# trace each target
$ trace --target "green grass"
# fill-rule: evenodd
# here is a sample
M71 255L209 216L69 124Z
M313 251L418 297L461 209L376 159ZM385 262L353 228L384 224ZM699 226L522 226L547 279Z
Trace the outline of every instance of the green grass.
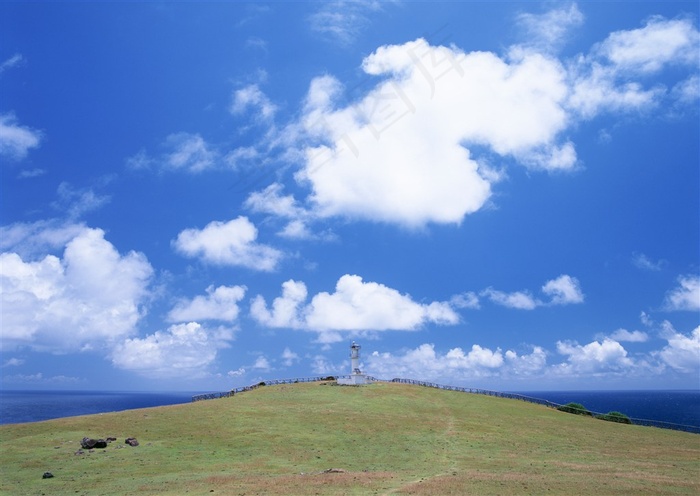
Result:
M0 427L0 492L10 495L153 494L299 495L432 494L601 494L700 494L700 435L602 421L514 400L452 392L402 384L380 383L365 387L336 387L314 383L267 386L234 397L187 404ZM99 438L114 436L119 440L104 449L75 455L84 436ZM140 441L139 447L124 446L124 438L134 436ZM53 479L41 479L45 470L54 473ZM323 473L330 468L343 469L344 473Z

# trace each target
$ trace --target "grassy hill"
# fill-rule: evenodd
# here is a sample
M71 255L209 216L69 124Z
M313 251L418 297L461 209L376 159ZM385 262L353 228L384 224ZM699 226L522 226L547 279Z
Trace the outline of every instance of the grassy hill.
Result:
M365 387L336 387L322 382L263 387L234 397L187 404L14 425L0 426L0 493L9 495L152 494L300 495L431 494L611 494L700 494L700 435L606 422L519 401L391 383L380 383ZM118 438L104 449L79 452L82 437ZM126 437L136 437L141 445L135 447L123 445ZM53 472L54 478L41 479L45 471Z

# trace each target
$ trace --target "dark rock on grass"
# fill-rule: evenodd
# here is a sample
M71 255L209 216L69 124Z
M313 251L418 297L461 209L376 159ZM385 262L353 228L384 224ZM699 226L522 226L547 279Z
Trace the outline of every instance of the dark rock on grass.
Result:
M134 447L139 445L139 442L135 439L137 438L130 437L128 438L126 438L125 443L126 444Z
M41 477L44 479L52 478L55 476L50 472L44 472L43 476Z
M81 447L85 449L103 448L107 448L107 442L103 439L95 439L84 437L81 442Z

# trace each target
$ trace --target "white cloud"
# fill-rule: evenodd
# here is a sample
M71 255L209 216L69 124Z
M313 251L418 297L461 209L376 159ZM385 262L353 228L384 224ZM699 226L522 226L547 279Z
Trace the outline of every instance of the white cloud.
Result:
M577 27L583 23L584 17L575 3L570 3L569 5L549 11L544 14L539 15L528 13L520 14L517 18L518 24L523 27L526 32L527 38L526 46L534 49L546 51L556 51L565 40L572 28Z
M327 358L321 355L313 356L311 367L314 374L321 375L330 375L334 374L343 373L344 368L340 365L329 362ZM346 370L348 367L345 367Z
M683 372L694 372L697 374L700 370L700 326L695 328L692 332L687 335L677 332L667 323L664 336L668 343L658 354L663 362L674 369Z
M19 366L23 365L25 361L24 359L13 358L9 358L2 366L2 367L6 367Z
M236 266L241 266L256 270L267 271L273 271L283 256L282 252L264 244L256 243L258 232L255 226L243 215L228 222L214 221L210 223L201 230L192 228L183 230L173 242L175 249L182 254L189 257L200 257L203 261L217 265Z
M17 53L8 59L4 61L0 65L0 75L6 70L16 67L23 63L25 59L21 54Z
M169 135L161 145L165 151L157 157L150 156L145 150L141 150L133 156L126 159L126 167L135 170L142 170L156 169L166 171L183 171L194 174L200 173L206 170L214 169L219 165L220 157L220 152L200 135L195 133L180 132Z
M462 52L457 47L431 46L422 38L402 45L384 45L364 59L362 66L367 75L382 77L362 95L345 95L352 104L341 106L342 84L327 74L311 81L301 119L287 127L285 137L277 143L316 143L303 149L304 164L295 179L312 187L308 202L319 217L342 216L419 227L429 223L458 223L485 205L491 194L491 183L497 179L471 150L474 146L485 146L498 155L511 157L527 167L552 171L572 170L578 165L575 145L563 134L583 119L590 119L602 112L647 111L668 95L666 87L648 82L648 73L675 64L688 64L690 53L697 53L697 32L689 20L671 21L656 17L641 30L616 32L589 53L565 62L533 50L539 47L514 47L505 59L488 52ZM540 34L549 46L560 42L567 29L580 23L583 18L574 3L540 16L522 15L519 20ZM645 49L646 36L660 44L652 50Z
M173 150L164 156L164 166L174 170L185 170L192 173L198 173L212 168L216 165L217 153L211 149L210 145L198 134L182 133L170 134L166 139L166 146Z
M135 170L144 169L150 169L156 162L153 158L148 155L146 151L142 149L139 152L132 156L127 158L125 163L127 168Z
M475 344L468 351L459 347L450 349L444 353L437 351L433 344L423 344L414 349L409 349L396 353L375 351L362 356L365 362L362 370L377 377L390 379L395 377L431 381L449 385L475 385L475 381L482 379L519 380L546 380L581 377L597 378L642 377L659 377L668 366L681 373L698 373L700 369L700 327L686 335L677 332L666 322L663 338L669 342L662 350L630 356L627 351L618 341L606 337L584 345L569 341L558 341L556 345L557 352L565 358L557 363L547 364L550 353L540 346L531 346L530 351L520 354L513 350L502 352L500 348L494 350ZM615 333L622 339L639 342L647 337L643 333L620 330Z
M428 322L439 324L455 324L460 319L447 304L436 302L427 305L416 303L407 295L403 295L393 289L374 282L363 282L361 277L354 275L344 275L338 280L334 293L321 292L314 296L306 310L305 321L308 328L321 331L328 330L410 330L415 329Z
M278 232L279 236L290 239L296 239L300 240L313 239L318 237L312 232L304 221L296 219L289 222L282 230ZM330 235L326 238L333 239Z
M367 364L365 368L367 372L378 377L387 378L397 377L440 382L447 384L460 384L484 377L524 377L541 374L546 370L546 352L540 347L534 347L531 354L520 355L510 350L504 354L500 349L493 350L474 344L468 352L459 347L451 349L443 354L436 351L434 344L423 344L416 348L407 350L399 354L373 352L365 357Z
M567 375L613 373L624 372L634 367L634 362L627 356L627 352L619 342L606 338L602 342L594 341L585 345L580 345L576 342L562 341L557 341L557 351L561 354L567 356L567 362L557 365L556 370L560 373Z
M283 364L288 367L299 361L299 356L295 353L290 350L290 348L286 347L283 352L282 354Z
M649 314L643 311L640 314L640 320L642 324L648 327L650 327L654 325L654 321L653 320L649 315Z
M578 304L584 302L584 296L580 288L580 284L578 280L571 276L564 274L557 278L546 282L541 288L542 292L550 298L548 302L539 299L534 296L528 291L519 291L508 293L490 288L483 290L480 294L496 304L511 308L525 310L532 310L538 307L546 305L557 305Z
M529 292L524 291L520 291L509 293L502 292L488 287L486 290L482 291L481 295L490 299L493 303L510 308L525 310L531 310L542 305L542 302L533 297Z
M672 311L696 311L700 310L700 276L696 275L688 275L678 277L679 286L666 294L665 303L665 309Z
M252 84L235 91L233 95L233 100L230 108L230 112L235 115L242 114L251 108L255 114L256 120L269 121L273 119L278 108L270 100L260 89L257 84Z
M644 332L636 330L634 331L629 331L625 329L618 329L610 335L610 339L620 342L646 342L648 339L648 335Z
M26 261L16 252L0 253L1 307L3 327L2 346L10 348L20 345L28 345L36 349L55 351L86 349L111 343L132 333L143 312L143 308L153 270L143 254L132 252L122 255L105 239L103 230L82 227L66 244L62 259L50 254L35 261Z
M453 308L462 309L479 309L480 305L479 298L477 294L473 292L466 292L461 294L455 295L450 299L450 304Z
M267 53L268 47L268 42L260 37L252 36L246 39L245 44L246 48L259 49Z
M370 19L369 14L381 9L381 2L374 0L335 0L317 4L320 8L309 17L309 23L311 30L340 43L346 45L351 43L362 33L369 23Z
M304 325L300 317L300 307L306 299L308 293L304 283L291 280L282 283L282 296L275 298L273 301L271 310L268 310L264 298L258 294L253 300L251 306L251 314L258 322L269 327L279 327L300 328Z
M155 378L168 378L173 377L194 378L203 376L216 359L218 350L229 346L228 342L233 338L233 331L223 327L208 329L195 322L172 325L165 331L158 331L143 338L127 339L114 347L111 358L114 365L119 368L135 372L143 376Z
M43 373L40 372L33 374L2 375L2 383L15 384L25 384L29 383L34 384L41 384L62 385L71 384L71 385L84 382L84 379L70 376L61 375L45 377Z
M238 377L242 376L246 373L246 369L243 367L238 368L240 369L235 370L231 370L227 372L227 376L230 377Z
M221 286L214 288L214 286L209 286L206 290L207 296L197 296L190 300L186 299L181 299L168 314L167 319L170 322L183 322L209 320L234 321L237 319L239 312L238 302L245 296L246 286Z
M584 302L584 296L581 291L579 281L575 278L564 274L553 280L548 281L542 288L542 291L551 298L550 304L555 305L577 304Z
M629 81L623 83L617 81L619 77L617 68L603 65L597 62L585 61L580 69L581 73L575 76L568 102L570 110L585 119L590 119L603 111L618 112L635 111L653 107L664 94L664 89L658 86L651 89L645 89L639 82Z
M307 133L323 143L305 150L306 164L296 179L308 182L312 188L310 200L319 216L340 215L417 226L429 223L458 223L468 214L479 210L490 197L493 175L473 158L467 148L470 144L487 146L500 155L512 156L533 167L548 169L569 169L575 165L576 155L572 144L558 137L568 124L564 105L567 94L565 70L557 61L537 54L523 54L521 58L509 63L490 53L480 52L464 53L455 48L435 47L420 39L409 43L381 47L363 61L363 69L371 76L385 76L384 80L351 106L335 109L334 101L339 91L339 83L326 76L312 81L302 122Z
M675 100L681 105L685 104L686 105L696 102L700 99L700 76L694 75L678 83L673 87L672 92Z
M700 35L689 19L669 20L654 16L643 28L612 33L608 38L593 48L589 56L582 56L571 67L572 91L569 103L571 109L585 118L590 118L603 111L624 111L648 109L658 104L667 95L667 89L659 84L646 90L641 81L633 80L636 75L643 77L659 71L668 66L688 65L692 67L697 64L697 53L700 46ZM679 86L671 93L677 101L698 91L692 87Z
M297 202L292 195L283 196L281 193L284 187L278 183L273 183L261 191L257 191L250 194L244 203L244 207L256 212L270 214L285 218L294 219L305 216L305 212L303 208L299 206Z
M657 16L650 19L644 27L639 29L614 32L598 47L598 54L606 58L618 68L648 73L659 71L667 64L682 64L697 65L698 49L700 45L700 35L693 25L691 19L680 19L670 20Z
M33 169L21 170L17 176L18 179L29 179L42 176L47 173L46 169L35 168Z
M42 137L42 133L36 130L18 124L15 116L11 113L0 114L0 157L16 160L20 160L27 156L30 149L38 147Z
M646 255L642 253L634 253L632 259L632 263L638 268L645 270L652 271L656 272L661 270L667 261L663 260L654 261Z
M13 251L25 258L34 258L47 252L64 248L67 243L85 230L86 226L82 223L66 222L55 220L44 220L31 223L17 223L0 227L0 249Z
M522 377L541 374L546 370L547 362L547 353L541 346L534 346L530 354L519 355L515 351L509 350L505 352L506 366L507 373L514 377Z
M338 280L334 293L321 292L315 295L310 303L306 304L307 290L304 283L291 280L284 283L282 296L275 299L270 310L261 296L256 297L251 306L251 315L261 324L271 327L284 327L311 330L324 334L330 331L333 343L338 335L333 331L361 331L414 330L428 323L441 325L456 324L460 318L452 309L448 303L440 302L421 304L416 302L408 295L404 295L393 289L375 282L363 282L361 277L354 275L344 275Z
M62 182L57 189L58 201L51 203L54 208L64 211L69 219L78 219L86 213L100 208L109 202L111 198L106 195L98 195L91 189L76 189L66 182Z
M259 356L256 360L252 366L253 369L262 371L266 372L271 370L271 366L267 358L263 356Z
M279 183L273 183L261 191L252 192L244 203L244 207L254 212L267 214L287 220L285 227L277 233L279 236L290 239L307 240L313 239L327 241L335 240L335 236L329 231L318 233L313 232L309 226L309 222L313 221L314 215L299 204L293 195L282 195L283 186Z
M450 367L453 368L472 368L476 367L497 368L503 365L503 356L500 350L493 351L475 344L467 354L460 348L456 348L449 350L445 356Z

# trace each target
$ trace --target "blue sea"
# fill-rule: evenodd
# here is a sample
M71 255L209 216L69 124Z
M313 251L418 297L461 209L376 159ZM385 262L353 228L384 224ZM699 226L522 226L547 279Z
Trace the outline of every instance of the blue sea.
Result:
M193 395L198 393L188 392L113 392L91 391L12 391L0 390L0 424L32 422L72 416L85 415L152 407L185 403L190 402Z
M539 391L517 392L525 396L544 399L557 404L566 404L571 402L580 403L588 410L594 413L608 413L612 411L618 411L634 419L651 420L689 426L700 427L700 390L661 390L655 391L639 390L629 391Z
M175 404L188 403L196 392L157 392L153 393L139 392L52 391L0 391L0 424L32 422L64 417L93 414ZM547 400L559 404L574 402L583 404L588 410L598 413L607 413L611 411L619 411L633 418L658 421L690 426L700 426L700 390L684 390L682 391L539 391L517 392L523 395Z

